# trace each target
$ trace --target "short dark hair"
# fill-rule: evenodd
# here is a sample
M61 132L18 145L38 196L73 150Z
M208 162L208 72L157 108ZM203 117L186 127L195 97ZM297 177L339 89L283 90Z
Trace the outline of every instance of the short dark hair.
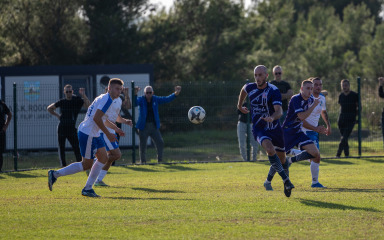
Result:
M302 87L306 84L308 83L313 84L311 80L307 79L305 80L303 80L301 85Z
M316 80L322 80L318 77L311 77L310 79L312 82Z
M350 86L350 81L347 79L343 79L342 81L341 79L341 84L345 82L347 82Z
M113 78L109 80L109 85L113 84L117 84L121 86L125 84L124 83L121 79L117 78Z

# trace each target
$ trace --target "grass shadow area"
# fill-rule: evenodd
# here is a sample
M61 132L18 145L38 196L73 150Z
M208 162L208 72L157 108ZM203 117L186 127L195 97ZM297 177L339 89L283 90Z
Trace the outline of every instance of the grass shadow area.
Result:
M384 189L365 189L349 188L326 188L321 190L324 190L322 191L329 192L384 192Z
M374 163L384 163L384 159L380 159L370 158L362 158L362 160L363 160Z
M7 176L15 178L36 178L45 177L46 175L41 174L39 175L31 174L24 172L9 172L11 173L6 173Z
M166 200L171 201L190 200L193 200L191 199L181 199L165 198L146 198L130 197L101 197L105 199L123 200L158 200L162 201Z
M122 167L133 171L142 172L160 172L160 171L155 169L149 168L138 167L128 166L122 166Z
M374 208L355 207L346 205L333 203L318 201L306 199L300 199L300 202L305 205L312 207L325 208L331 209L348 210L359 210L371 212L382 212Z
M185 193L184 191L172 190L160 190L148 188L131 188L134 190L149 192L154 193Z
M326 163L341 165L350 165L355 164L349 161L341 160L337 160L325 158L324 160L323 158L320 160Z
M163 164L163 167L170 170L185 171L198 171L198 169L193 168L184 166L182 165L169 164L165 164L164 166Z

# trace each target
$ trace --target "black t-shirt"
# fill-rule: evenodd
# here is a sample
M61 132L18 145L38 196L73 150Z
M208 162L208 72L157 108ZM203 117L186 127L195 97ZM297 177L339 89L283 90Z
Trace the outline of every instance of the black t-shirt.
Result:
M0 132L1 130L4 126L6 121L6 116L10 111L6 104L1 100L0 101Z
M270 82L270 83L276 86L279 90L281 94L284 94L288 92L291 88L290 84L287 82L282 80L279 82L275 80L274 80ZM282 109L283 111L287 111L288 109L288 99L284 99L283 101L282 99Z
M71 100L68 100L64 98L55 103L55 108L60 108L61 112L59 127L75 127L78 115L84 103L84 101L81 97L73 95Z
M244 123L247 123L247 120L248 114L246 114L242 113L239 109L237 109L238 117L238 121L240 121ZM243 103L242 107L243 105L243 107L247 107L247 103ZM252 122L252 120L249 121Z
M358 95L356 92L350 91L351 92L347 95L346 95L343 93L340 94L339 97L338 103L340 104L340 114L339 119L346 120L351 120L355 121L356 119L357 113L358 99Z

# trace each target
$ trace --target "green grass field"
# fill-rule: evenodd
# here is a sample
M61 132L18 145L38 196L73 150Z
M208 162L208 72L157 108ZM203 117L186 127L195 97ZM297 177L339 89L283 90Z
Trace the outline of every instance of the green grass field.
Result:
M95 189L103 198L95 199L82 197L80 193L86 181L86 175L82 173L59 178L51 193L47 186L47 170L40 170L6 173L0 174L0 239L192 239L384 239L384 179L382 159L365 158L359 159L324 160L321 165L320 181L329 188L321 190L310 188L310 171L308 162L291 165L291 180L296 186L290 198L284 197L282 181L278 175L274 178L273 185L275 192L265 192L263 185L269 166L268 162L253 162L157 165L113 167L104 180L112 187Z

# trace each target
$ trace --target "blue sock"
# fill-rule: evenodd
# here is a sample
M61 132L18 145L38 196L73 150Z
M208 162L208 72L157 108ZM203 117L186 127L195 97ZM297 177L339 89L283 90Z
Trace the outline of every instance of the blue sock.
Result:
M280 160L276 154L272 156L268 156L270 162L272 167L275 169L282 178L284 182L288 179L288 177L285 172L281 163Z
M306 151L305 151L301 152L301 153L297 155L292 157L291 159L292 163L295 162L297 162L305 160L314 158L314 156L313 156Z
M270 166L270 169L267 177L267 181L271 182L276 172L276 171L273 166Z

